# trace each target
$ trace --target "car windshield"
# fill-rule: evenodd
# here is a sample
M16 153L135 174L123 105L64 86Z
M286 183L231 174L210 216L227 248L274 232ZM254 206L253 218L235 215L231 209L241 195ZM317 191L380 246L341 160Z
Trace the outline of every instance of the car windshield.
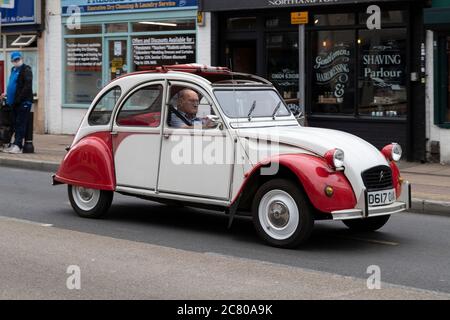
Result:
M291 116L291 113L275 91L270 89L254 90L236 89L238 90L216 90L215 95L218 100L220 105L227 117L232 118L244 118L273 117Z

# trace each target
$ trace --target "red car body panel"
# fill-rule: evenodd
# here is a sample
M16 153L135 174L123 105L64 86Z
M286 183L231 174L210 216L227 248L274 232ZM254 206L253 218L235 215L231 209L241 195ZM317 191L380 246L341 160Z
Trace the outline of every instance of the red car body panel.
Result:
M271 159L262 162L257 165L246 175L246 179L241 187L238 195L233 202L236 200L239 195L245 188L248 181L254 174L258 174L260 168L270 163L277 163L287 168L298 178L313 206L318 210L325 213L330 213L334 211L350 209L355 208L357 201L351 185L343 172L335 171L329 167L324 159L316 156L304 154L289 154L272 157ZM329 186L333 187L334 191L334 196L328 197L325 193L325 189Z
M100 132L92 134L82 139L74 146L70 150L63 161L55 177L55 181L66 184L80 186L88 188L101 190L114 191L116 187L115 173L112 149L112 139L110 131L106 132Z

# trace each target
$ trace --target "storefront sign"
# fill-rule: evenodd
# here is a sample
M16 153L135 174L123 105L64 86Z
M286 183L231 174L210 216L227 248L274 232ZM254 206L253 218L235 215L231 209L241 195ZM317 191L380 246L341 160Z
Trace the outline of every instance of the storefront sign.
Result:
M200 10L208 12L213 11L226 11L248 9L267 9L279 7L304 7L328 5L353 4L373 3L375 0L244 0L246 1L238 0L204 0L200 2ZM399 0L379 0L376 2L393 2ZM407 0L412 2L418 0Z
M196 59L195 51L196 45L196 37L193 33L192 35L180 35L135 37L132 39L133 53L134 54L133 58L136 71L151 69L157 66L165 65L178 64L194 63Z
M2 26L24 25L35 24L40 24L40 1L34 0L0 0L0 12L2 17L1 22Z
M164 10L178 8L180 9L185 8L197 8L197 0L133 0L135 1L129 0L61 0L63 15L68 16L73 12L73 7L79 8L81 14L99 14L115 12L119 12L123 13L128 12L137 12L157 10Z

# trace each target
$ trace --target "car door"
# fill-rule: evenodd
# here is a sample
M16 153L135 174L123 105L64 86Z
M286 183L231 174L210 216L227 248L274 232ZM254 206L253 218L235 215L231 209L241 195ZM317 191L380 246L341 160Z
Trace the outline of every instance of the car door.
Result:
M160 154L162 125L161 124L161 116L162 106L164 102L164 94L165 82L152 82L140 86L132 91L123 101L117 112L113 127L113 144L117 186L120 187L128 187L156 191Z
M177 96L183 89L195 90L199 95L200 104L198 108L197 118L203 118L210 116L220 116L212 102L213 101L203 89L198 86L181 82L171 82L168 92L166 108L166 118L164 122L158 192L222 200L229 200L230 194L231 179L234 160L234 146L227 130L223 125L208 129L196 126L192 128L176 128L170 125L173 114L169 109L177 107Z

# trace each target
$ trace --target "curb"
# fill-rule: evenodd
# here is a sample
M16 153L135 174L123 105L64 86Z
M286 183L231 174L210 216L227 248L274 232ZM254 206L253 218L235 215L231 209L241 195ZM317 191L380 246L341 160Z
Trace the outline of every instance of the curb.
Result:
M444 216L450 216L450 202L430 200L418 199L412 199L412 208L407 212L411 213L426 214L430 214Z
M17 160L19 159L4 158L0 158L0 166L21 169L34 170L38 171L51 172L56 172L61 164L57 162L49 162L33 160L25 159Z

